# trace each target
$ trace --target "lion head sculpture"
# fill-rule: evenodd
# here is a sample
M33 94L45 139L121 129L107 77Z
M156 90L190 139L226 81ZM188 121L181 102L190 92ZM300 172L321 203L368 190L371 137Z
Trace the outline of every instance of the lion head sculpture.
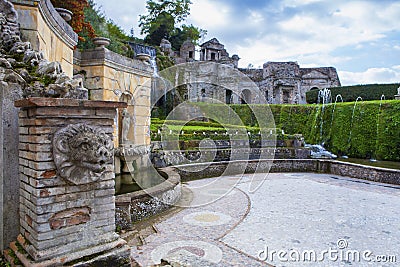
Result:
M113 143L111 137L97 127L91 126L84 124L76 124L74 125L70 125L57 131L54 136L53 141L53 154L54 160L59 176L76 185L90 183L98 180L105 171L108 164L112 164L113 156Z

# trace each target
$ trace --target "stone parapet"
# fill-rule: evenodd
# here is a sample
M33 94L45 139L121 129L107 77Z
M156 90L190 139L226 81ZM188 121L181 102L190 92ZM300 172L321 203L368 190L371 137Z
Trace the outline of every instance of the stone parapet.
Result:
M118 261L124 263L116 266L129 266L129 249L115 232L115 176L113 170L113 135L114 119L117 113L116 109L126 107L125 103L116 102L39 98L31 98L15 101L15 106L20 108L19 117L20 128L19 155L20 187L20 235L16 243L9 245L24 266L53 266L64 265L70 261L78 262L85 256L85 262L88 258L111 253L108 259L112 262Z
M203 178L245 173L252 173L301 172L307 172L328 173L336 175L346 176L363 180L391 184L400 185L400 170L375 167L358 164L325 159L269 159L265 160L244 160L208 163L180 165L176 170L181 178L182 182ZM228 164L237 166L237 171L231 168L229 173L224 173L227 168Z
M151 78L153 71L149 64L137 59L132 59L111 51L107 49L89 49L81 52L77 51L74 52L74 62L79 66L84 67L88 66L105 65L118 69L121 71L136 73L141 74L146 77Z

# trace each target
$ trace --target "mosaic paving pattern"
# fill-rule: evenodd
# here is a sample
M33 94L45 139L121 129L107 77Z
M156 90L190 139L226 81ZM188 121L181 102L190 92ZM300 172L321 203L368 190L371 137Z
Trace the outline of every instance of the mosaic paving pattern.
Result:
M187 215L183 217L183 221L190 224L194 225L205 226L213 226L225 224L229 222L232 218L228 215L222 213L210 211L198 211L200 212L195 212Z
M222 251L216 246L212 244L206 242L193 240L186 240L184 241L178 241L166 243L159 246L151 252L151 257L153 261L158 264L161 263L161 259L165 258L167 255L170 256L178 255L182 256L184 255L190 257L192 256L195 259L201 259L205 261L209 262L213 264L217 264L221 261L222 257Z
M296 248L300 250L338 248L339 241L346 244L352 249L372 249L375 253L397 255L397 264L400 262L400 186L387 185L331 175L304 173L275 173L267 175L246 175L236 184L240 177L236 176L206 179L189 182L188 186L194 194L193 203L200 203L198 207L187 208L156 224L158 232L145 238L145 245L138 247L132 247L131 257L145 267L159 262L162 257L185 259L192 266L273 266L305 266L305 262L278 262L269 258L262 262L258 257L260 252L268 248L274 250ZM307 262L307 266L399 266L394 264L382 264L345 261ZM256 192L249 193L249 184L256 179L260 181L267 178ZM227 188L235 184L236 188L226 194Z

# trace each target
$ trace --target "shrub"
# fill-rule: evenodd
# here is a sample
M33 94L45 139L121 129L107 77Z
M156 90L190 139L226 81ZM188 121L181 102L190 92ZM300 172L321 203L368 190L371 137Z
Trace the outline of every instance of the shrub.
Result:
M397 89L400 85L398 82L393 84L376 84L360 85L350 86L334 87L330 88L332 97L332 102L334 102L337 95L341 95L344 102L350 102L355 101L359 96L365 101L376 100L380 100L382 95L384 95L386 100L392 100L397 93ZM306 93L306 97L307 103L318 103L318 94L319 90L312 90Z

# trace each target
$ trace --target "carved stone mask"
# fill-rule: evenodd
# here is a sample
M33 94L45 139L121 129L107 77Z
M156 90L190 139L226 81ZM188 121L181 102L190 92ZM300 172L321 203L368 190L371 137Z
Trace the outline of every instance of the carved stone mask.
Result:
M111 137L97 127L91 126L84 124L76 124L74 125L70 125L59 130L54 134L53 143L53 154L54 160L59 176L76 185L89 183L97 181L106 170L106 164L112 164L113 156L113 143Z

